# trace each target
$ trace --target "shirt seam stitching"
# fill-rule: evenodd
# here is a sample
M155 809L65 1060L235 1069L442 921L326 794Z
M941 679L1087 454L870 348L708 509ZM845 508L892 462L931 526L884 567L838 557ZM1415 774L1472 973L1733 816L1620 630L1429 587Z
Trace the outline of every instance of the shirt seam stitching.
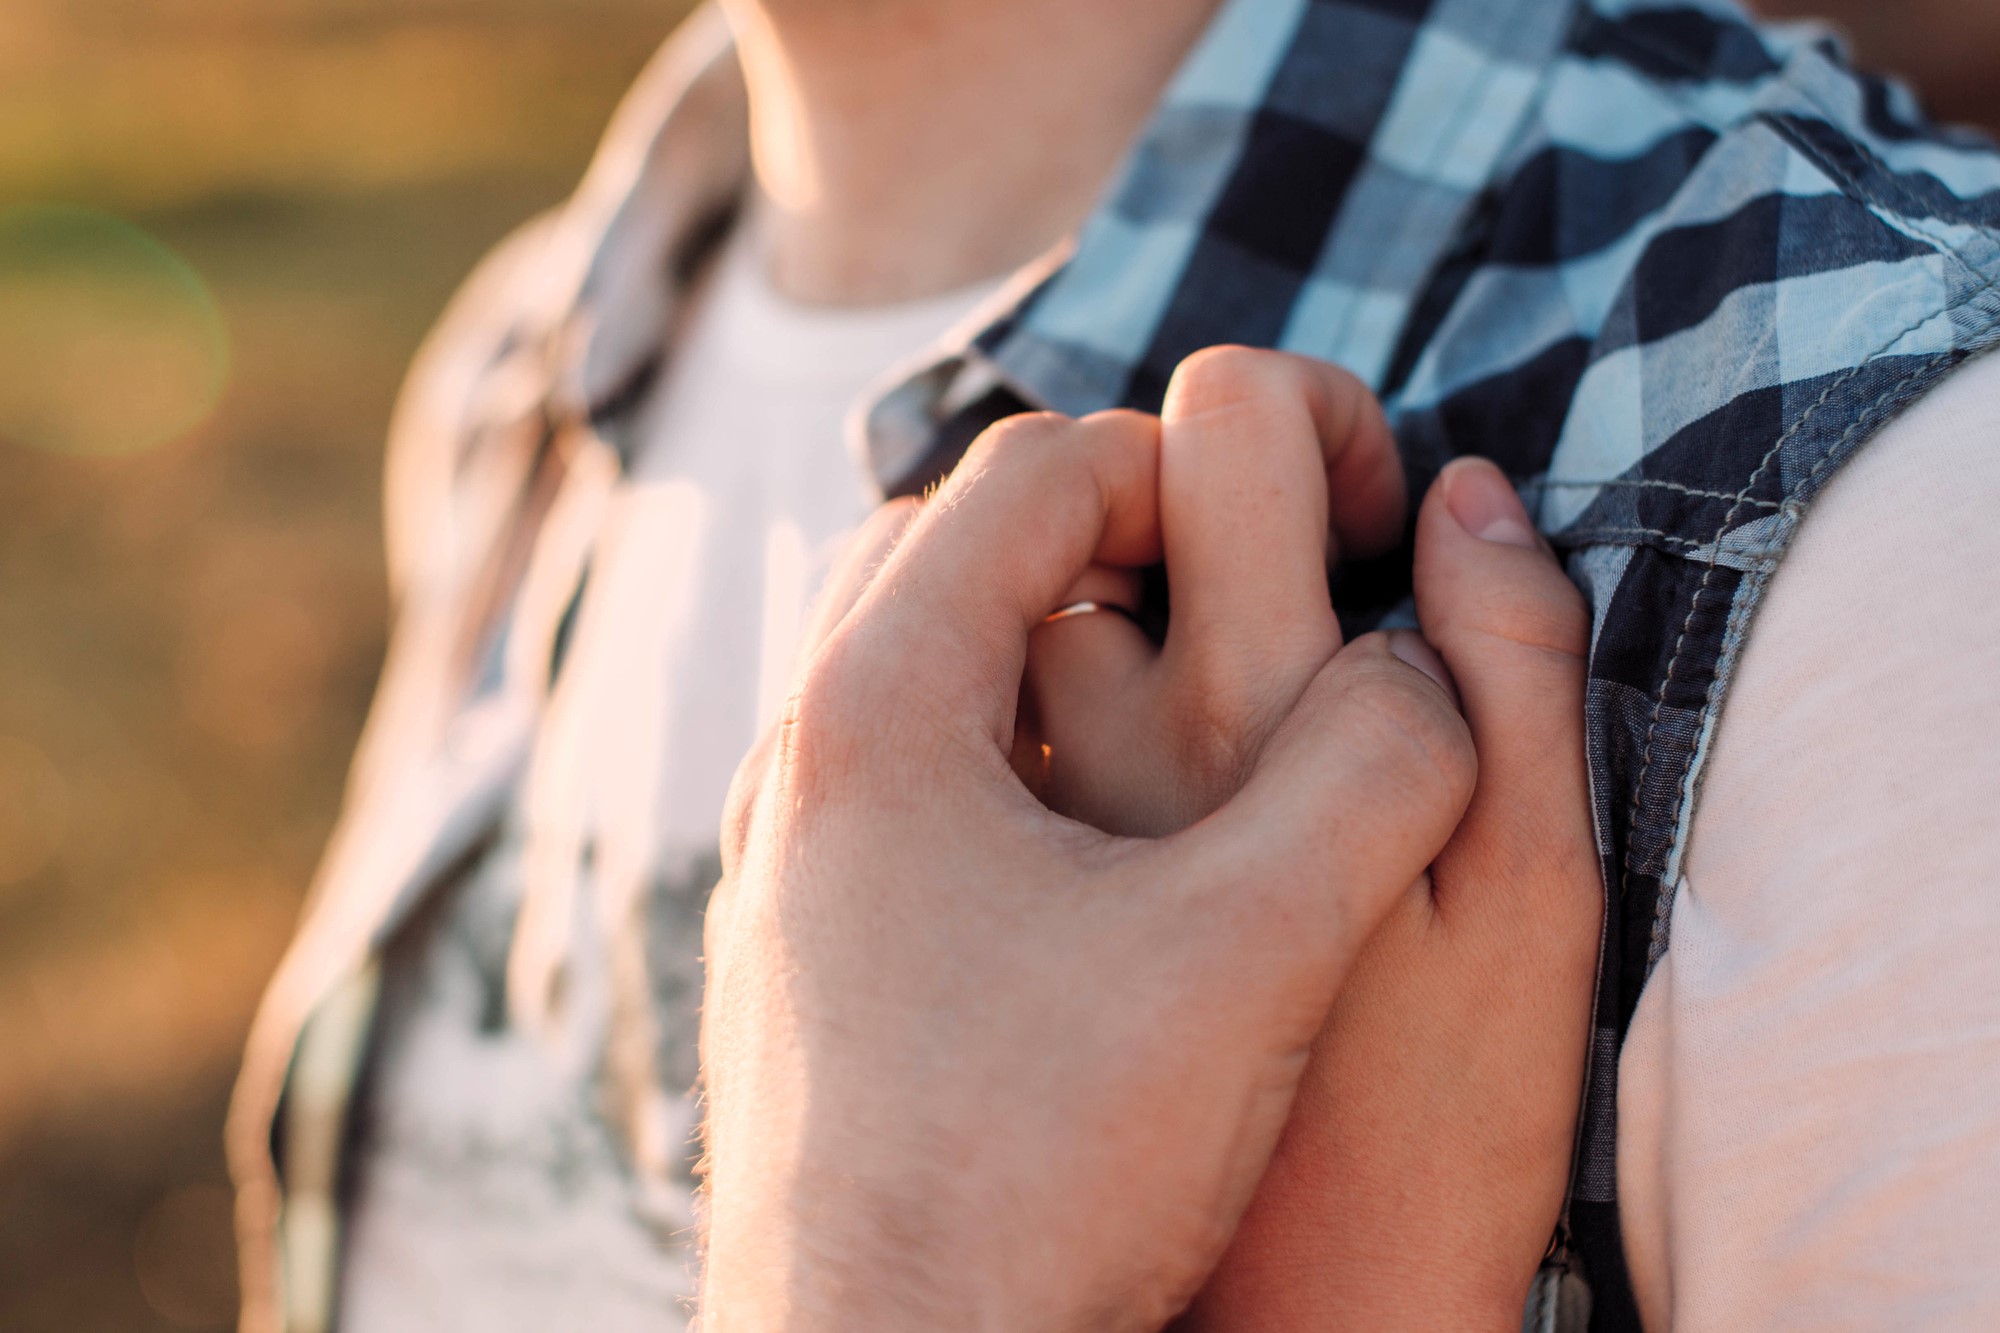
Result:
M1676 680L1696 618L1720 564L1720 544L1770 466L1784 448L1805 429L1836 392L1889 352L1899 341L1941 314L1952 313L1993 289L1998 280L1988 277L1982 285L1940 308L1930 310L1895 333L1859 364L1830 381L1815 401L1774 441L1737 495L1710 542L1710 552L1701 581L1689 599L1689 604L1650 712L1638 778L1634 784L1619 889L1621 900L1629 896L1648 779L1657 755L1657 744L1666 695ZM1930 357L1879 396L1871 409L1860 414L1836 442L1824 451L1802 486L1807 485L1864 427L1872 425L1901 390L1956 355L1955 350ZM1689 774L1683 773L1668 811L1676 823L1686 806ZM1671 908L1672 894L1664 882L1655 905L1655 932L1660 929L1661 914ZM1664 939L1648 942L1647 976L1665 951ZM1700 714L1705 717L1714 708L1716 679L1710 679ZM1766 553L1758 563L1765 569L1776 555Z

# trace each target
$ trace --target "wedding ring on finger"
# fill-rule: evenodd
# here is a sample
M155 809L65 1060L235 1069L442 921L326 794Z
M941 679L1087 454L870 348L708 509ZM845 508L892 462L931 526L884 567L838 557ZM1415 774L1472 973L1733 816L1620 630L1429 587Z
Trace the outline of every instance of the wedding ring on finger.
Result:
M1106 613L1118 615L1136 626L1140 623L1137 614L1127 607L1114 603L1086 600L1073 603L1058 609L1044 618L1044 625L1091 614Z

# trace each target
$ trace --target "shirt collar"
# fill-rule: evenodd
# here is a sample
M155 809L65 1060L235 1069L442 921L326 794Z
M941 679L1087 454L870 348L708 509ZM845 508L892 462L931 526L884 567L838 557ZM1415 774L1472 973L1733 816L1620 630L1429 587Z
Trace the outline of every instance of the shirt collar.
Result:
M751 179L747 96L726 21L714 4L698 8L655 55L620 105L578 190L560 211L508 345L510 356L532 367L548 398L548 411L558 419L610 422L655 373L699 263L736 210Z
M1028 405L1078 415L1118 405L1157 410L1174 365L1203 345L1242 343L1304 352L1340 363L1380 390L1425 281L1447 257L1482 192L1498 179L1571 25L1578 0L1225 0L1079 234L1021 273L1000 295L925 356L897 370L855 422L881 485L894 490L957 411L998 387ZM692 255L748 182L747 101L724 22L709 7L670 42L624 105L565 222L584 261L552 295L561 316L548 324L558 400L609 424L658 367Z

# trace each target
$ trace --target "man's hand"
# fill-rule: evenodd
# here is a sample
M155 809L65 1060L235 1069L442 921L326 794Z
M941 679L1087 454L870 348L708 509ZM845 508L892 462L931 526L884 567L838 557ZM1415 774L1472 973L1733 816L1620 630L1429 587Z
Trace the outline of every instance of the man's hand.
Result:
M1243 353L1211 357L1165 422L1169 439L1197 440L1219 479L1204 522L1161 521L1161 423L1133 415L1018 418L989 432L929 506L880 518L831 592L817 647L780 725L739 774L725 831L725 879L710 914L703 1060L710 1106L705 1333L806 1328L1155 1329L1183 1307L1223 1253L1285 1121L1309 1048L1357 951L1444 844L1461 815L1475 776L1468 734L1445 690L1372 638L1343 649L1328 606L1326 473L1384 488L1356 514L1354 486L1333 510L1336 527L1378 537L1400 522L1401 478L1351 379L1301 368L1243 376ZM1191 827L1157 841L1119 838L1049 812L1010 768L1029 637L1091 565L1139 569L1164 553L1176 586L1203 587L1156 660L1126 664L1181 680L1169 693L1205 709L1187 728L1218 756ZM1255 558L1230 544L1246 528L1265 533Z

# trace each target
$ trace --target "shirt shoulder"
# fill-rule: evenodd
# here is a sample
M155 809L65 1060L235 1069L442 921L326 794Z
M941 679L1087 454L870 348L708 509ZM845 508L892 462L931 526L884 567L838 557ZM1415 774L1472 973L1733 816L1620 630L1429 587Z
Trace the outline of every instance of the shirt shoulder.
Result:
M2000 153L1978 136L1931 125L1906 89L1854 70L1823 31L1752 24L1727 7L1603 2L1586 7L1488 192L1408 333L1388 397L1417 456L1486 452L1537 486L1537 519L1561 544L1634 546L1703 559L1735 532L1809 497L1877 430L1961 361L2000 340Z
M519 227L489 252L462 284L420 347L405 380L390 422L385 473L385 527L392 591L399 601L422 572L450 564L455 502L460 488L460 462L475 418L495 410L493 371L512 350L540 268L556 241L560 214L546 214Z

